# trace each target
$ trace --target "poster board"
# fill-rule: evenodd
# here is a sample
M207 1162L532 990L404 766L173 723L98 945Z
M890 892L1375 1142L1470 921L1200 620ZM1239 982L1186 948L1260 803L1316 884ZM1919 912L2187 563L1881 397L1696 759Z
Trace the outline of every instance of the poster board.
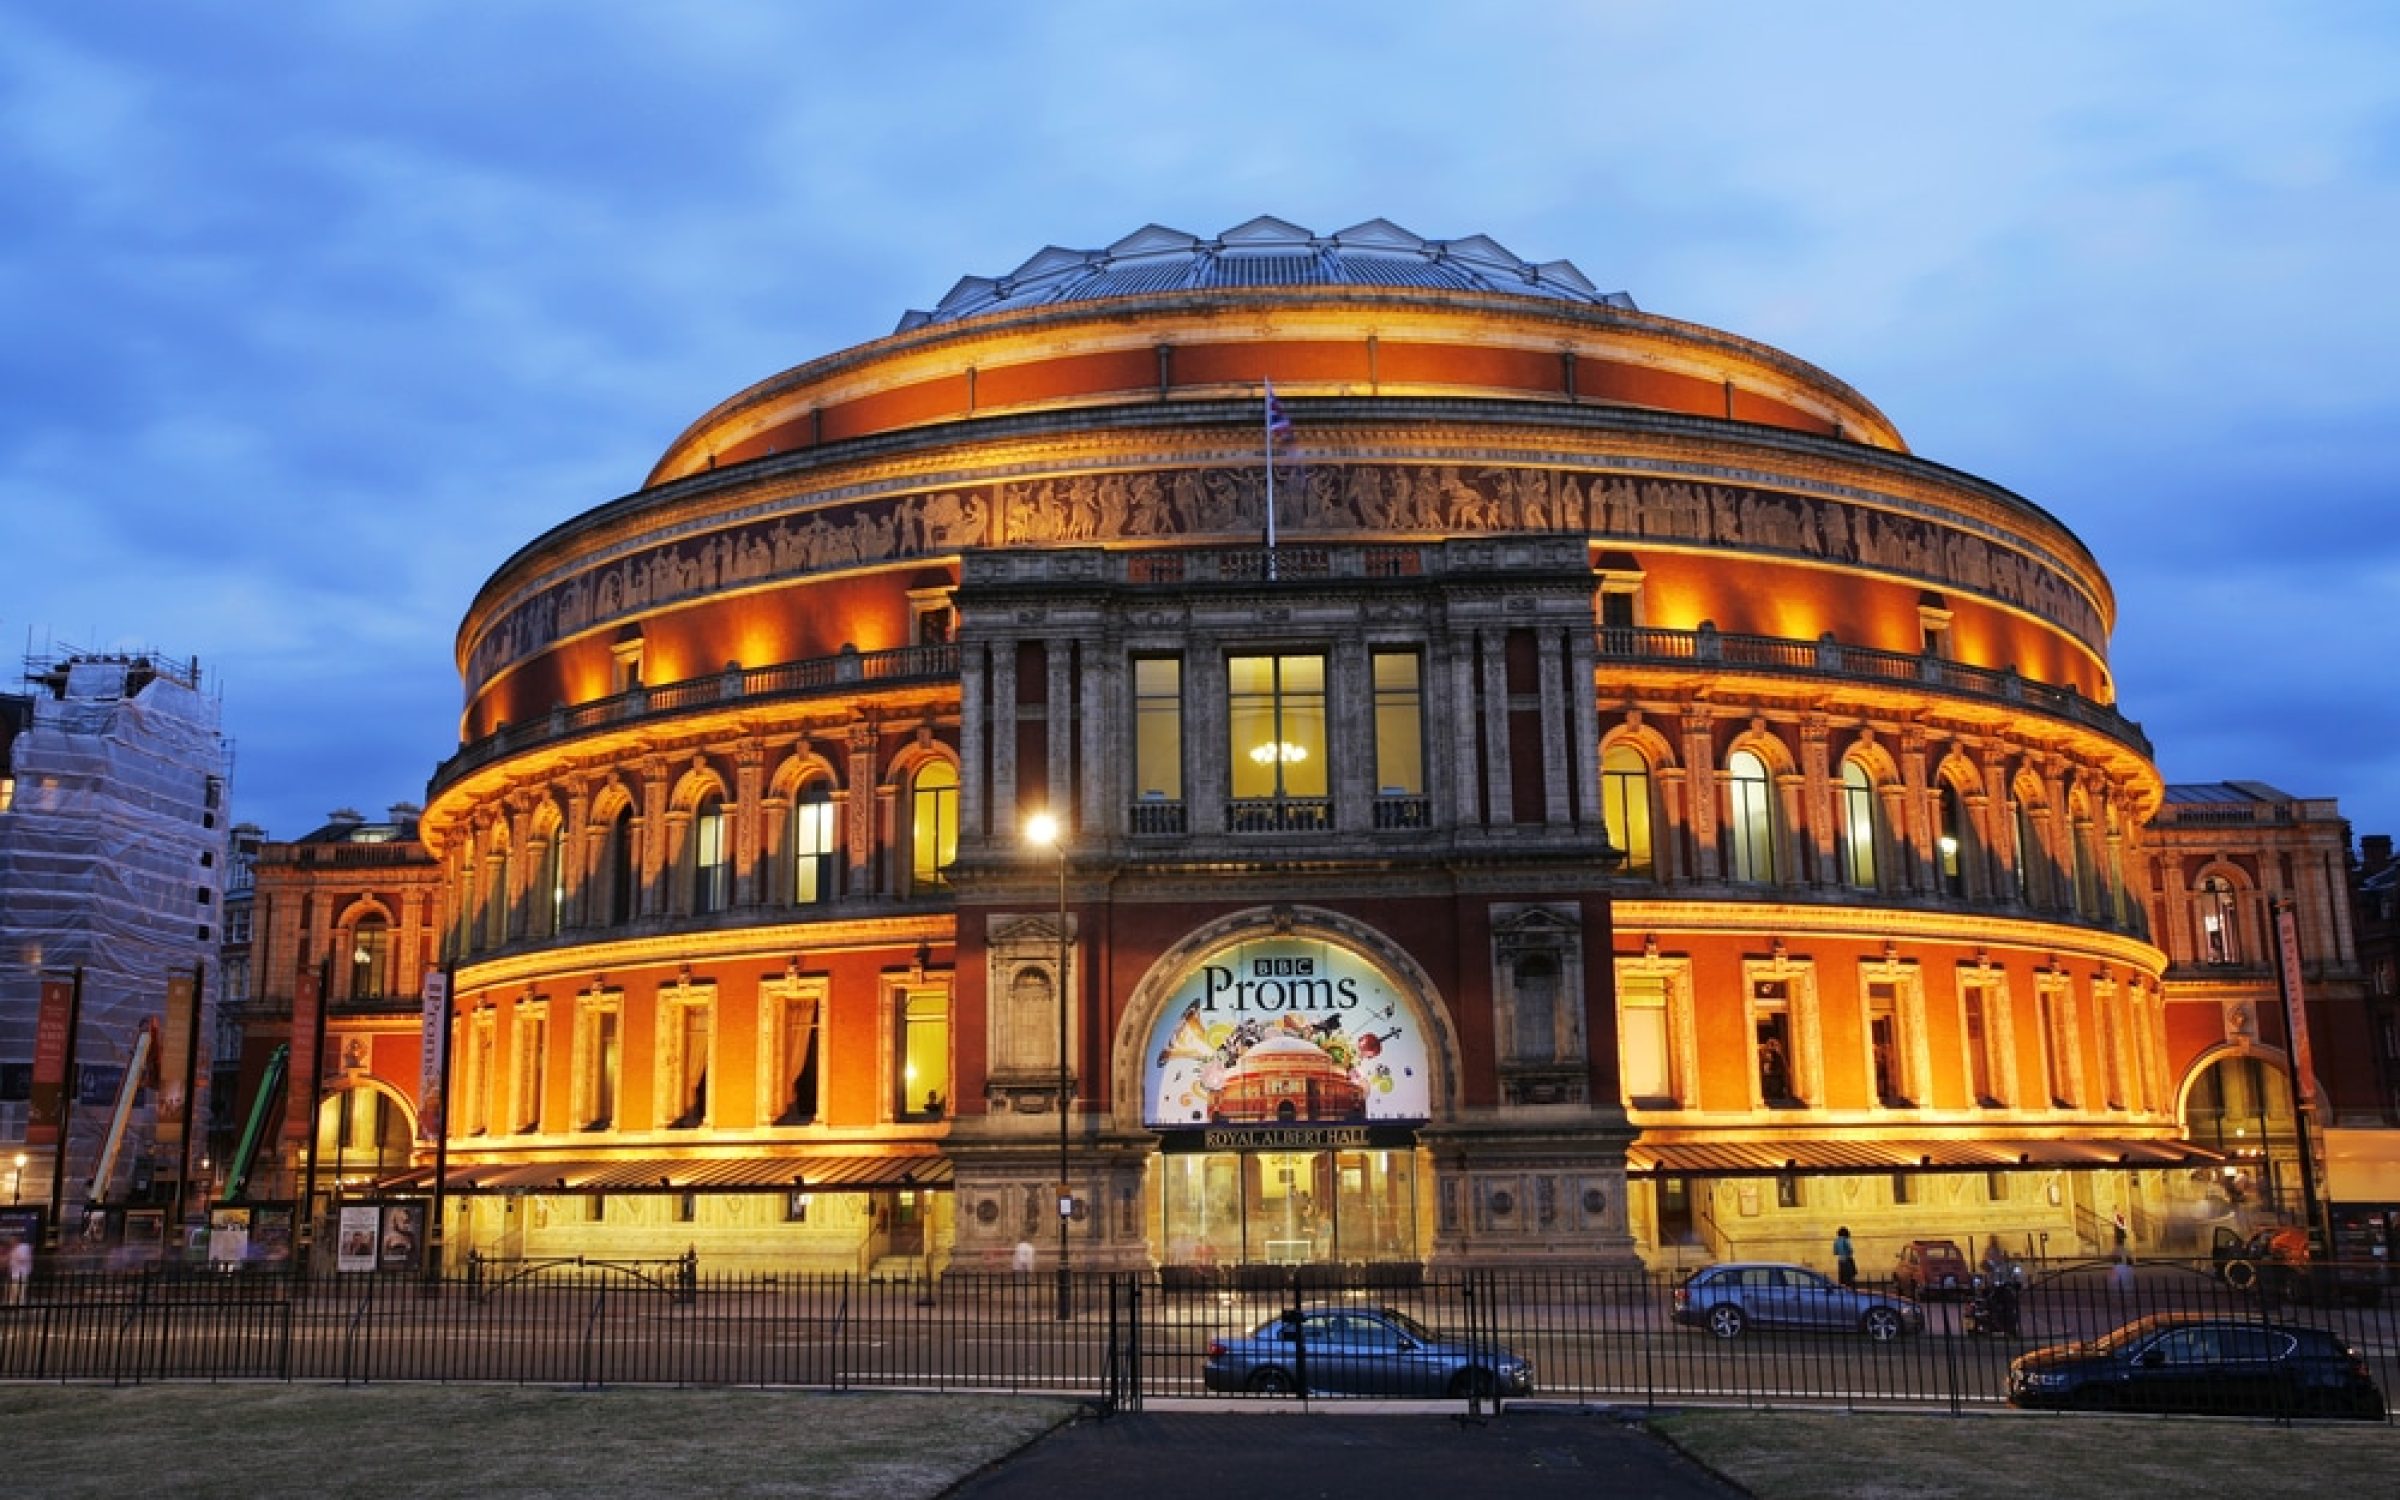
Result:
M336 1270L341 1273L373 1272L378 1268L381 1208L374 1204L344 1204L339 1211L336 1234Z

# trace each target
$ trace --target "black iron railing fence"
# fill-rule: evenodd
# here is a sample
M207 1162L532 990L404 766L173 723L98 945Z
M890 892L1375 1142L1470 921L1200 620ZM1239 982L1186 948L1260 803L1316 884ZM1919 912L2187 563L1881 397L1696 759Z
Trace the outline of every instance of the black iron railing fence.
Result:
M1973 1411L2007 1401L2010 1360L2034 1348L2093 1338L2147 1315L2210 1315L2250 1327L2321 1329L2355 1355L2385 1397L2400 1383L2400 1302L2353 1283L2323 1289L2322 1304L2290 1302L2231 1287L2208 1266L2152 1261L2127 1272L2105 1264L2052 1267L2028 1280L2014 1338L1970 1333L1964 1301L1923 1303L1924 1327L1881 1342L1854 1326L1772 1330L1754 1319L1732 1338L1676 1321L1674 1287L1645 1276L1495 1272L1365 1280L1322 1267L1239 1276L1078 1275L1071 1317L1061 1318L1052 1278L959 1272L916 1282L804 1275L712 1276L679 1263L562 1262L501 1279L181 1273L38 1278L24 1303L0 1306L0 1379L124 1383L175 1380L492 1382L587 1387L640 1384L1054 1393L1135 1409L1146 1399L1210 1394L1210 1354L1263 1327L1271 1340L1288 1311L1394 1309L1479 1360L1502 1348L1531 1362L1536 1396L1627 1405L1721 1404ZM1374 1394L1416 1356L1435 1357L1429 1344L1410 1353L1307 1346L1311 1398ZM2254 1368L2215 1374L2229 1409L2273 1405L2273 1372ZM1221 1356L1217 1385L1264 1397L1296 1382L1258 1378ZM1455 1396L1489 1390L1462 1366L1442 1366L1432 1388Z

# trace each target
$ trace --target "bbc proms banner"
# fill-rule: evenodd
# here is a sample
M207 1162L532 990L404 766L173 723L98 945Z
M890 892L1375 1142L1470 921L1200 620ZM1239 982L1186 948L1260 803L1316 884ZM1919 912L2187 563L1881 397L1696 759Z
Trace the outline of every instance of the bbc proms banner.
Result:
M1339 945L1315 939L1280 937L1236 944L1212 953L1185 974L1154 1027L1144 1059L1144 1123L1160 1129L1422 1122L1429 1117L1430 1088L1424 1029L1414 1003L1363 957Z
M446 1119L446 1100L442 1086L444 1059L448 1040L449 986L445 972L431 969L425 976L422 990L420 1104L417 1140L424 1145L438 1143L444 1136Z

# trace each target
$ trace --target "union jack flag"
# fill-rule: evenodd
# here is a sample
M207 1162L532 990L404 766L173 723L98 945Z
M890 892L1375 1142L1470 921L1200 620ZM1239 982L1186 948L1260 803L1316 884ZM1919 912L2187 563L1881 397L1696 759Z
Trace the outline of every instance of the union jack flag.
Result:
M1283 410L1273 390L1271 380L1266 383L1265 394L1266 430L1270 446L1285 446L1293 442L1295 434L1292 422Z

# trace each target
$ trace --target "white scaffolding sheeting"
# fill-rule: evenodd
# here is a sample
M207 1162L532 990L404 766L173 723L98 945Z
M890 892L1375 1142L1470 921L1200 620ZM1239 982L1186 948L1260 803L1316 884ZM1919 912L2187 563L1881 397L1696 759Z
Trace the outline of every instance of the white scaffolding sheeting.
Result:
M65 655L27 662L31 723L8 749L15 796L0 828L0 1062L31 1063L41 976L83 970L83 998L75 1048L78 1069L106 1088L132 1061L143 1020L163 1021L168 975L207 964L198 1016L204 1048L214 1010L216 950L222 909L228 758L217 700L201 691L198 668L139 654ZM105 1108L70 1107L66 1203L71 1213L84 1199L123 1202L127 1180L149 1153L153 1104L145 1095L117 1183L89 1184L106 1126ZM28 1173L25 1198L48 1192L45 1162Z

